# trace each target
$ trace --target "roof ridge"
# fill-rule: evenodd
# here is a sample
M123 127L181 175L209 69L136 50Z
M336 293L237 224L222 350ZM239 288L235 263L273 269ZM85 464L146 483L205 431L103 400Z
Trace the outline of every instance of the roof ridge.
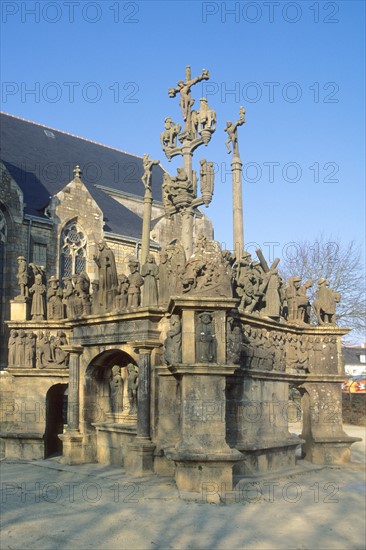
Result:
M121 152L127 155L133 156L137 158L142 159L143 157L114 147L106 145L96 141L92 140L61 130L39 123L8 113L0 111L0 115L4 115L36 125L49 130L58 132L62 134L77 138L87 142L91 143L119 152Z

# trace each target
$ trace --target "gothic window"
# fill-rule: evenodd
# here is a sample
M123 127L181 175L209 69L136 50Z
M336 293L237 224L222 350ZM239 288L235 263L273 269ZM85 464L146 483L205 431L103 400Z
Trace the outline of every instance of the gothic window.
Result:
M61 277L70 277L75 274L79 274L86 270L86 254L87 240L83 230L76 221L70 221L64 228L61 235L61 258L60 273Z

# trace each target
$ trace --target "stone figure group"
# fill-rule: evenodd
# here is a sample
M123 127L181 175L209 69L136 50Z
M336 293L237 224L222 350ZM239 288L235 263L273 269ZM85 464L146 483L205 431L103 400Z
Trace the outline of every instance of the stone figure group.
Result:
M227 328L226 351L228 363L238 364L242 367L249 369L269 371L274 370L296 374L321 373L337 374L338 370L336 342L336 338L325 336L314 336L290 334L284 331L271 330L242 323L238 320L230 320Z
M68 319L73 320L92 314L101 314L124 311L142 306L166 306L173 295L189 295L235 297L240 299L239 309L246 313L270 318L277 321L283 320L300 325L310 323L312 307L319 325L334 325L336 320L336 305L342 296L330 288L327 279L319 279L315 302L311 306L307 292L314 284L311 280L302 282L300 277L290 277L287 283L280 276L277 268L279 260L275 259L269 268L259 248L256 252L260 261L254 260L247 251L238 259L227 250L222 251L217 241L210 241L202 234L197 234L193 256L186 261L183 247L176 239L161 250L159 265L150 253L141 268L137 258L131 258L128 263L129 275L117 274L114 253L103 240L98 245L98 254L93 257L98 267L98 279L91 282L86 272L62 278L63 288L55 276L50 276L47 286L46 276L43 268L34 264L27 265L24 257L18 257L18 278L20 294L15 301L30 301L30 318L35 321ZM207 180L208 163L202 158L203 181Z
M117 365L112 366L111 373L111 377L109 381L110 408L112 413L118 414L126 411L128 409L128 415L136 415L137 411L138 397L138 383L139 379L138 374L138 367L130 362L126 367L121 367ZM124 403L124 384L127 383L128 408ZM127 372L125 378L122 377L121 368L125 368Z
M274 260L272 267L268 266L260 250L256 250L260 261L253 260L250 254L245 251L239 261L228 251L224 251L224 257L230 271L234 297L240 298L240 309L247 313L271 318L277 321L281 319L298 324L309 324L311 320L311 308L313 308L319 324L335 324L335 311L336 305L340 300L340 294L329 288L329 282L324 279L319 279L316 299L312 307L306 292L313 286L313 281L309 280L302 283L301 278L296 276L290 277L286 285L279 273L277 267L279 260Z
M64 368L68 367L69 361L69 354L61 347L67 345L66 333L58 329L56 336L51 336L50 331L39 331L37 335L35 333L12 329L10 333L8 344L8 366L19 368L36 368L40 369L49 368Z

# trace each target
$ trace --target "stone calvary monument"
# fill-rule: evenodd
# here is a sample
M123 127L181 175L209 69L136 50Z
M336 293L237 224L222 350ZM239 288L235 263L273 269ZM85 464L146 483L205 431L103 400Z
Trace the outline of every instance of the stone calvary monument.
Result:
M18 278L20 294L11 301L8 346L8 366L1 380L5 407L1 435L7 457L44 459L58 451L67 465L94 462L118 465L137 476L152 473L174 476L182 498L199 499L206 483L225 487L225 491L233 491L239 482L278 471L283 474L296 466L295 450L300 444L303 458L315 464L338 464L350 461L350 445L357 440L346 435L342 429L341 374L341 337L349 331L336 326L336 305L341 298L324 279L314 282L292 277L286 282L278 274L278 258L269 266L258 248L256 260L244 249L241 167L237 129L245 123L245 111L241 107L237 122L226 122L226 145L232 161L234 251L221 250L219 244L197 228L193 220L201 205L209 206L214 192L213 162L201 157L194 170L193 154L199 147L208 145L216 128L216 114L203 97L197 106L191 94L197 82L210 79L207 69L194 79L188 66L185 78L167 92L171 98L180 97L181 124L166 117L160 139L166 158L183 157L175 176L164 173L163 202L170 240L157 254L149 248L152 205L151 180L152 167L159 162L145 155L143 160L144 210L140 256L131 256L128 262L129 273L118 273L114 253L104 240L99 241L94 259L98 276L92 280L86 270L70 277L47 276L43 268L18 257ZM296 388L301 395L302 432L300 437L289 432L289 421L299 412L289 398L290 388ZM306 290L315 282L319 286L315 304L310 304ZM312 306L319 324L309 323ZM81 182L81 170L75 168L75 181Z

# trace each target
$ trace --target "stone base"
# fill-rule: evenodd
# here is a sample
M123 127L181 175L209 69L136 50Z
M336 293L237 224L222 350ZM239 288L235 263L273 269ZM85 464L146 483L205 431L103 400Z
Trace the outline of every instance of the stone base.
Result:
M170 451L166 451L167 457L174 461L176 467L175 474L175 479L181 498L185 500L189 500L220 503L220 497L218 492L212 488L220 487L227 491L232 491L234 486L233 470L234 464L243 460L243 455L238 451L232 448L231 452L223 453L197 453Z
M255 444L239 446L240 451L244 457L244 461L237 464L234 468L234 474L237 476L253 476L271 472L293 469L296 465L296 447L305 441L295 436L290 437L292 438L281 441L274 441L265 443L259 442Z
M154 455L155 445L148 439L136 438L133 444L128 445L124 465L128 473L135 476L140 477L154 472Z
M302 457L307 460L315 464L324 465L329 465L344 464L350 462L351 458L351 452L350 448L351 444L362 440L361 438L351 437L346 435L339 438L314 438L307 441L302 447Z
M135 426L137 425L137 414L129 414L126 412L115 413L111 412L113 413L106 413L106 418L108 422L119 423L119 424Z
M125 466L126 457L129 445L135 441L136 435L136 425L132 424L122 424L110 422L93 424L97 431L96 445L97 459L97 463L112 465Z
M36 460L44 459L45 452L43 435L35 433L12 433L0 433L0 437L4 443L4 454L5 458L16 458Z
M30 300L22 297L18 297L15 299L10 301L10 317L11 321L24 321L30 318Z
M63 442L63 454L62 463L72 465L75 464L81 464L85 462L84 458L83 445L83 437L78 431L70 430L65 433L58 436Z

